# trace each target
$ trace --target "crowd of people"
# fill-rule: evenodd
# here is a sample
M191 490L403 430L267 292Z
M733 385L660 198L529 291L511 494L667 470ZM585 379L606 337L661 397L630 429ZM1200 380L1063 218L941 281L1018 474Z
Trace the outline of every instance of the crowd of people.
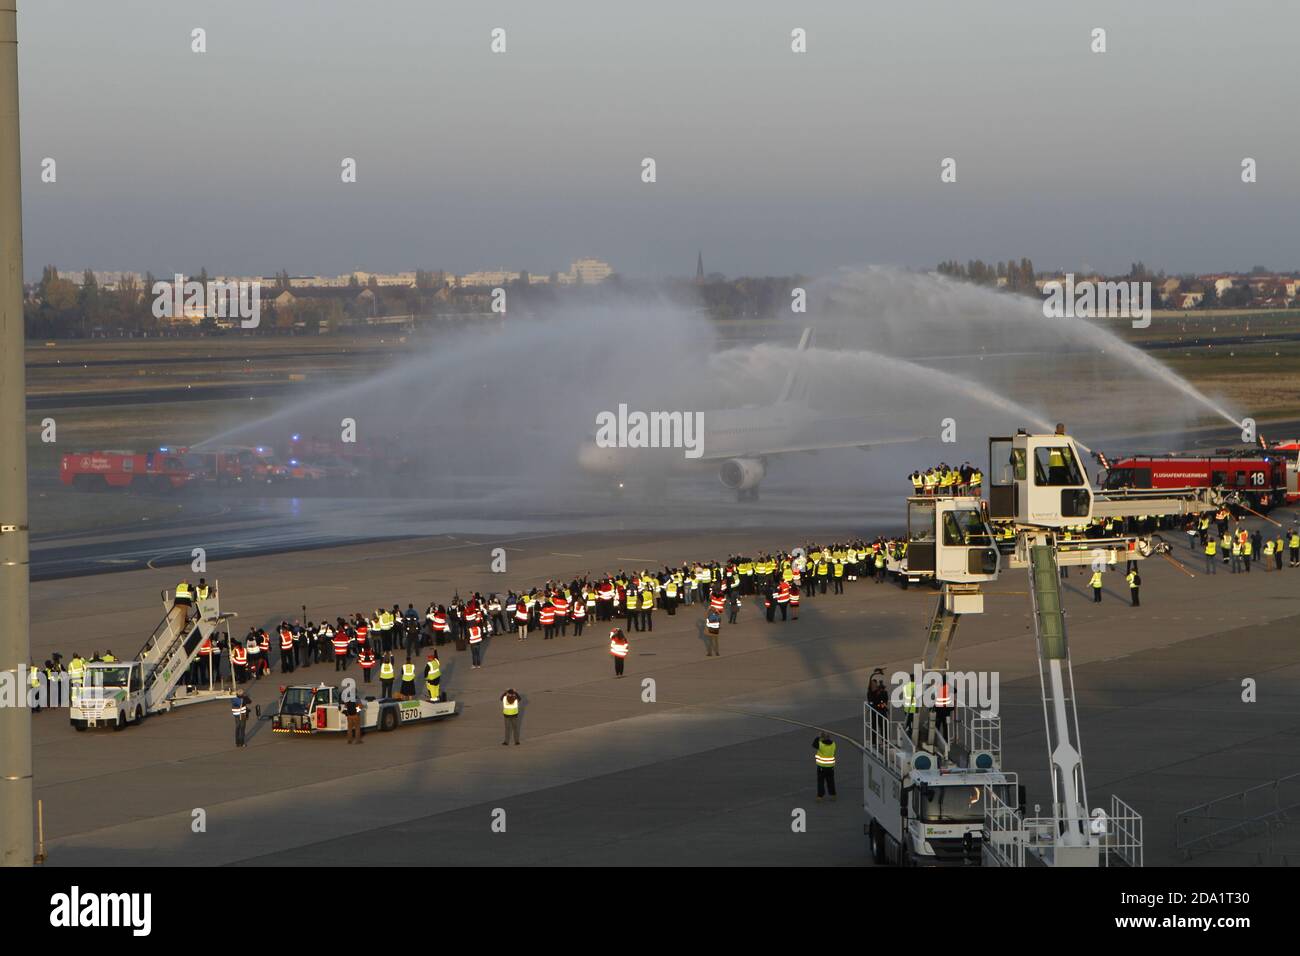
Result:
M581 637L592 621L611 626L610 636L653 631L657 612L674 617L680 610L698 607L704 616L710 654L718 653L716 639L724 617L735 624L746 600L761 608L767 622L798 620L801 603L821 595L843 593L845 583L863 578L884 582L889 567L906 554L905 540L880 537L821 545L813 542L801 548L757 555L732 555L724 561L697 561L655 569L618 570L499 592L455 594L448 603L429 603L422 613L410 602L324 621L283 619L275 628L250 627L245 636L232 642L229 665L238 684L261 679L277 669L282 675L323 663L339 673L359 666L366 684L378 673L386 695L399 677L403 697L413 690L422 656L425 675L440 668L436 648L451 642L471 652L471 667L481 667L483 640L512 633L519 643L540 636L541 641ZM222 647L211 640L202 643L186 680L199 687L221 679ZM616 659L627 656L610 647Z
M910 478L914 495L967 495L978 496L982 494L983 480L983 472L966 460L958 467L952 467L942 462L936 466L912 472Z
M1250 573L1252 563L1257 563L1265 571L1281 571L1285 555L1289 567L1300 567L1300 524L1293 521L1289 528L1279 524L1266 532L1258 526L1251 531L1237 521L1228 509L1224 508L1189 519L1184 526L1190 549L1200 549L1205 561L1205 574L1217 574L1217 563L1229 566L1230 573Z

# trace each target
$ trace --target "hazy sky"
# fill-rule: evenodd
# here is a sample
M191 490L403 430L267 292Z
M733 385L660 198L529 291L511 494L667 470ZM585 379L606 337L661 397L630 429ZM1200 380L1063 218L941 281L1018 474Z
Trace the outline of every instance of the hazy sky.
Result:
M1300 4L1284 2L959 2L955 0L678 2L375 0L19 0L26 274L43 266L246 273L508 267L550 272L580 255L602 256L628 275L693 274L697 248L709 269L734 274L818 273L867 262L929 267L944 258L1031 256L1037 266L1124 267L1135 258L1171 271L1300 266L1296 237L1300 214ZM1108 53L1089 52L1093 27L1106 28ZM340 183L342 158L358 161L358 183ZM39 182L43 157L57 160L57 184ZM957 159L957 183L938 180L943 157ZM1239 163L1257 159L1259 182L1242 184ZM190 30L207 30L207 53L190 53ZM507 30L507 53L488 50L493 27ZM641 158L657 161L658 183L641 183ZM789 50L794 27L807 30L808 53Z

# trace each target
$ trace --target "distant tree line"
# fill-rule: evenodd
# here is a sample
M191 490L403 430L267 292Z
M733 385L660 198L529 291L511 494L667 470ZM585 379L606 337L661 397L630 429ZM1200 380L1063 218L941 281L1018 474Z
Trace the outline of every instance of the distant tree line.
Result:
M128 334L137 334L156 331L161 323L152 313L153 296L148 291L155 280L151 274L141 283L126 279L113 290L101 289L91 271L86 271L78 282L60 276L54 267L48 265L43 271L41 280L31 289L24 303L24 319L27 337L34 338L83 337L97 330Z
M333 331L361 325L369 318L480 314L491 310L491 288L453 288L443 272L419 270L413 286L380 286L372 275L364 285L354 275L347 287L292 287L288 271L280 270L261 290L261 322L258 331L263 334ZM698 280L678 279L630 280L616 274L596 285L558 285L553 273L548 283L529 283L527 274L505 285L509 314L527 316L569 306L599 306L641 301L648 306L667 300L687 309L703 308L714 319L768 318L789 313L792 288L808 284L802 277L745 277L730 279L715 273ZM24 304L25 333L32 339L210 333L219 329L211 317L196 323L178 323L154 316L153 274L146 274L141 281L125 278L113 288L102 288L88 269L77 281L60 275L54 266L46 266L38 283L28 286ZM202 269L188 278L206 285L209 271Z
M955 260L940 262L937 267L938 272L952 278L981 285L1001 286L1016 292L1037 293L1035 282L1036 275L1031 259L1021 258L1018 263L1014 260L1000 261L995 265L976 258L963 264Z

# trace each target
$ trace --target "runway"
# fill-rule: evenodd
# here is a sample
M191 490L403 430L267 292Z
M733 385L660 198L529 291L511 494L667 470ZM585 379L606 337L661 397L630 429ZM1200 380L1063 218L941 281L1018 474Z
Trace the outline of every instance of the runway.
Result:
M860 483L848 480L827 464L828 456L795 456L774 465L757 502L737 502L712 473L670 479L662 492L650 497L635 483L618 495L608 486L586 481L563 490L533 488L528 475L457 475L421 480L419 491L393 497L311 495L297 498L283 488L267 496L251 488L228 493L177 494L159 500L172 508L169 515L129 526L106 526L96 510L101 497L46 483L36 485L66 508L84 510L83 530L44 535L35 527L31 548L31 579L41 580L190 564L193 547L202 547L213 560L436 535L493 535L503 537L714 528L794 527L876 535L899 532L906 520L900 503L909 462L939 461L952 448L934 444L839 454L838 463L866 455L871 471ZM1226 426L1185 434L1116 435L1093 444L1111 456L1136 450L1205 449L1240 443L1240 433ZM1300 433L1300 420L1262 425L1263 432L1276 438Z

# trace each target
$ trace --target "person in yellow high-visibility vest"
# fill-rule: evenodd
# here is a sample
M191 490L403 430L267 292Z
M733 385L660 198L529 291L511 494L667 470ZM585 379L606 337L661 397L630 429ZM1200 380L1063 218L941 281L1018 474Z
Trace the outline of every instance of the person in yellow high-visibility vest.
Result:
M1204 549L1204 553L1206 565L1206 574L1217 574L1217 565L1215 559L1218 548L1218 540L1211 536L1207 538Z
M183 580L176 585L173 594L173 608L184 608L182 626L188 623L191 609L193 605L193 593L189 581Z
M515 689L510 688L503 695L501 699L505 729L505 738L502 744L504 746L509 744L512 737L516 745L520 744L519 733L520 696Z
M817 774L817 799L822 800L828 791L832 800L836 799L835 775L834 770L836 762L836 743L828 733L823 732L814 738L813 745Z
M396 668L392 653L386 653L380 668L381 694L382 699L391 699L393 687L396 676Z
M416 675L416 666L412 660L408 657L402 666L401 671L402 682L399 695L400 699L405 700L412 700L415 696L415 690L414 686Z
M1126 575L1126 580L1130 589L1131 599L1131 607L1140 607L1140 593L1141 579L1135 565Z
M1102 591L1102 570L1094 570L1091 578L1089 584L1093 591L1093 599L1094 603L1100 603Z
M428 655L425 670L426 691L431 702L437 702L440 697L441 663L435 650Z
M902 708L905 715L905 731L911 735L914 717L918 709L917 705L916 688L914 681L909 679L903 688Z

